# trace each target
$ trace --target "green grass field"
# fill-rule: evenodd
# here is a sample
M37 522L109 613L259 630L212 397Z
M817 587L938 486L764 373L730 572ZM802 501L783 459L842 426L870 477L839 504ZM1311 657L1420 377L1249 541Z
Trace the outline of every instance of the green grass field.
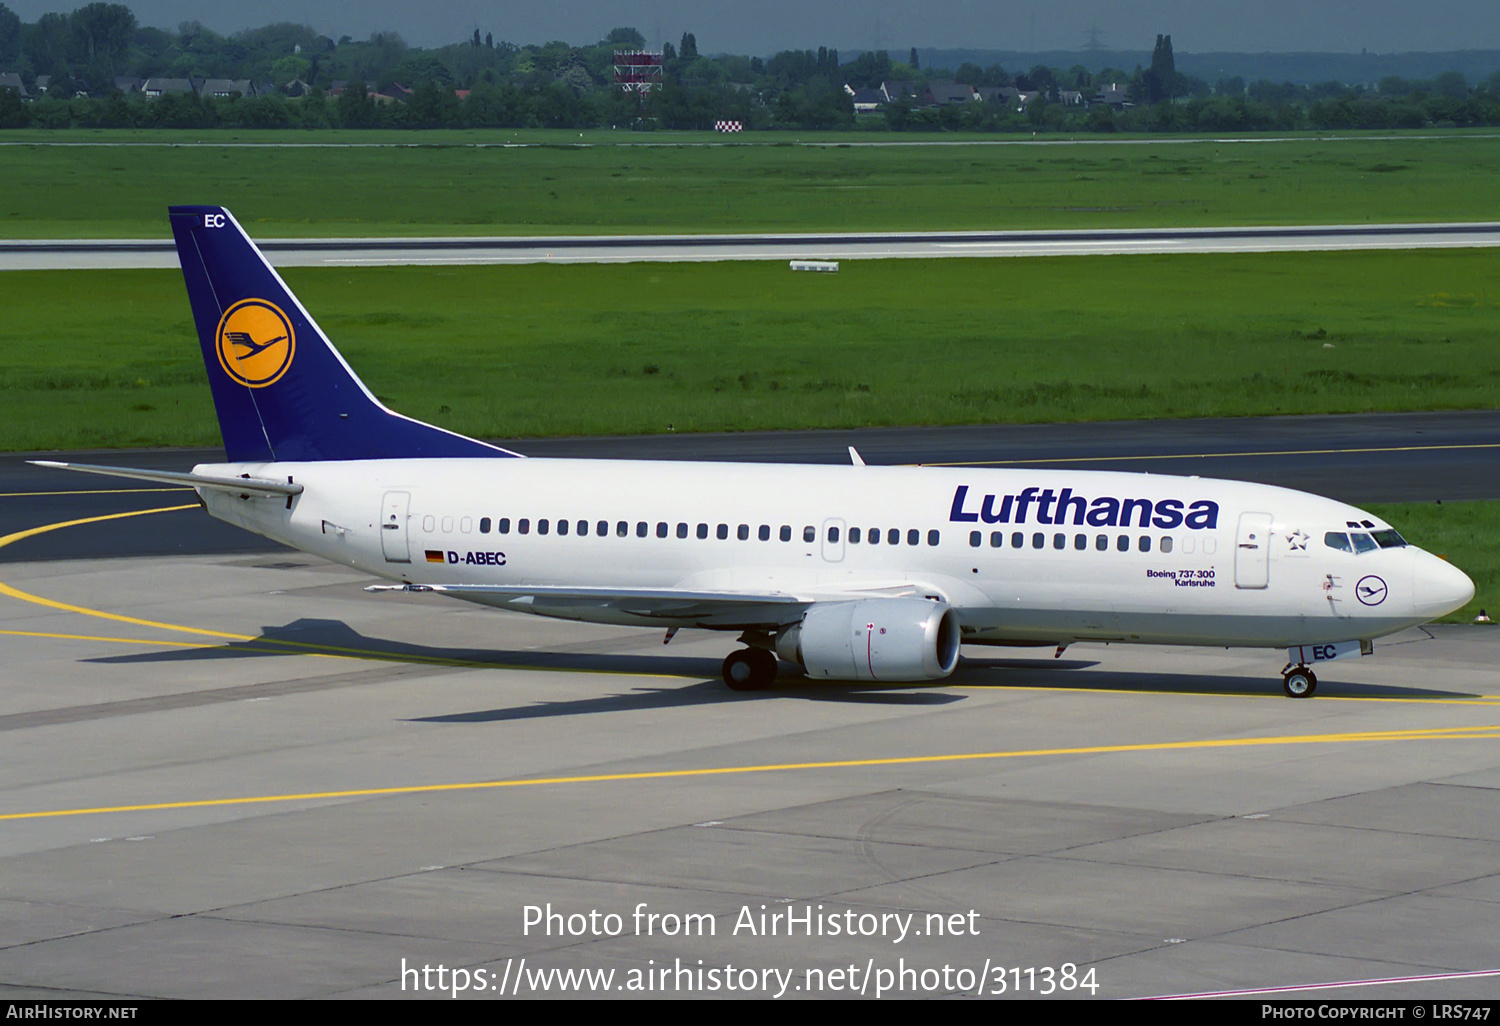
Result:
M1493 407L1500 392L1500 255L1486 250L848 262L837 275L797 274L780 262L289 270L285 277L373 390L402 412L480 437L1141 418ZM8 450L112 446L214 444L217 430L179 273L170 271L10 272L0 276L1 439Z
M1500 136L1456 133L1361 136L1280 140L1137 137L1040 140L848 133L802 136L767 133L727 144L710 133L520 132L496 130L457 133L14 131L0 135L0 220L0 238L167 237L165 207L180 203L225 204L258 237L397 235L1002 229L1490 220L1500 208ZM294 143L290 146L230 147L198 143ZM63 142L138 143L109 147L45 145Z

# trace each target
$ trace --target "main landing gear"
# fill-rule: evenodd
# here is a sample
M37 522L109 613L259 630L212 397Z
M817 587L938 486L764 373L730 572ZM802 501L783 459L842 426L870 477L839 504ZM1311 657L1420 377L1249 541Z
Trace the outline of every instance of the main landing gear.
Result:
M745 648L732 653L723 661L722 674L726 684L731 690L742 691L762 690L771 686L776 679L778 664L775 654L764 648Z
M1283 682L1285 694L1292 698L1306 698L1313 694L1317 685L1317 679L1313 672L1305 666L1300 666L1284 671Z

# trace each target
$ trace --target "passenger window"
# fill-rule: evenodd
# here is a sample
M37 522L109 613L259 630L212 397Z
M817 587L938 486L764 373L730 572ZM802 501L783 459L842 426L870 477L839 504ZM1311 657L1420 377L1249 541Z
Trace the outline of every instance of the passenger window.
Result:
M557 523L557 532L559 536L567 536L569 532L569 522L564 519L560 519Z
M892 528L887 530L886 542L890 545L900 545L901 533L899 529Z
M1195 541L1192 535L1188 535L1182 540L1181 551L1184 553L1193 553L1195 549Z
M1130 548L1130 539L1128 535L1122 535L1117 536L1117 542L1116 547L1119 552L1128 552Z
M969 542L972 547L980 547L982 542L982 533L979 531L970 531Z
M790 525L782 525L779 532L779 537L782 542L789 542L792 537L792 531Z
M827 541L832 544L836 544L839 540L840 536L840 531L838 527L834 526L829 526L827 533Z
M539 520L537 526L539 536L549 534L549 520L544 518Z
M491 523L491 518L487 517L482 517L479 522L479 530L481 534L486 534L490 533Z
M524 535L529 534L530 530L530 520L526 518L518 519L517 526L517 530L519 534Z
M1045 536L1042 532L1033 533L1032 542L1033 549L1042 549L1045 545Z
M511 527L511 522L509 518L500 518L497 522L497 534L509 534Z
M745 524L742 524L737 527L736 535L737 539L743 541L749 539L749 525Z
M930 546L937 546L940 542L940 533L937 529L928 530L927 537L927 544Z
M758 534L759 540L763 542L770 540L771 534L770 525L759 525Z
M1014 532L1011 537L1011 546L1018 549L1024 547L1024 535L1020 532Z
M689 524L679 522L676 527L676 536L680 539L686 539L689 535Z
M1086 550L1088 541L1087 536L1083 534L1076 534L1074 540L1074 549L1081 551Z
M454 526L454 518L450 516L446 517L443 517L441 522L442 532L446 534L452 533Z
M1066 536L1060 532L1053 535L1053 548L1057 550L1063 550L1066 546Z
M636 536L639 538L644 538L648 537L649 531L649 526L647 522L637 522L636 527Z
M658 522L656 526L656 536L659 538L664 539L668 537L669 533L669 524L665 522Z
M430 533L434 532L436 525L435 516L424 516L422 523L424 532Z
M718 540L727 540L729 533L728 524L719 524L716 529L716 536Z
M919 544L920 538L920 532L915 529L909 529L907 533L907 544L911 546L915 546Z
M857 527L849 529L848 539L851 544L858 544L861 540L861 529Z
M1360 533L1352 533L1351 538L1356 553L1362 553L1375 550L1378 547L1374 540L1368 535Z
M1107 535L1100 534L1096 536L1095 543L1096 550L1102 552L1107 551L1109 546Z
M587 536L589 532L589 522L585 520L578 520L576 527L576 534L579 536Z
M1159 550L1163 553L1171 553L1174 547L1173 538L1168 535L1160 539Z
M1138 548L1140 552L1150 552L1152 547L1151 538L1147 535L1142 535L1138 541Z
M880 544L881 538L881 530L873 528L868 530L868 544L872 545L876 545Z
M996 531L990 534L990 547L995 548L1001 548L1004 544L1004 533Z
M621 521L616 524L616 535L621 538L628 537L629 529L628 522Z
M1352 552L1353 550L1349 540L1348 535L1340 532L1329 532L1325 534L1325 546L1341 551L1348 552Z
M809 543L816 541L816 532L814 526L805 526L803 533L804 542Z
M471 533L473 528L473 521L472 517L463 517L460 521L460 531L466 534Z

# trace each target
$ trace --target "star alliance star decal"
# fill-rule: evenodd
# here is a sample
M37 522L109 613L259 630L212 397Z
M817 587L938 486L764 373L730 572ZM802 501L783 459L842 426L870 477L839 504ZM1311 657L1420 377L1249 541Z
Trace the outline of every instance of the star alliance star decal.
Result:
M1299 529L1288 535L1287 538L1291 550L1298 551L1305 551L1311 537Z

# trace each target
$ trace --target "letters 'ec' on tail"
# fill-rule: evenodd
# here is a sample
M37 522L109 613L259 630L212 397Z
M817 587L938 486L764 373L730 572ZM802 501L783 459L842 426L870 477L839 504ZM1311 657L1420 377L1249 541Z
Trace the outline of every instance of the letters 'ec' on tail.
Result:
M308 461L451 457L505 457L517 454L405 417L386 408L363 384L229 212L218 206L171 206L170 219L229 462Z

